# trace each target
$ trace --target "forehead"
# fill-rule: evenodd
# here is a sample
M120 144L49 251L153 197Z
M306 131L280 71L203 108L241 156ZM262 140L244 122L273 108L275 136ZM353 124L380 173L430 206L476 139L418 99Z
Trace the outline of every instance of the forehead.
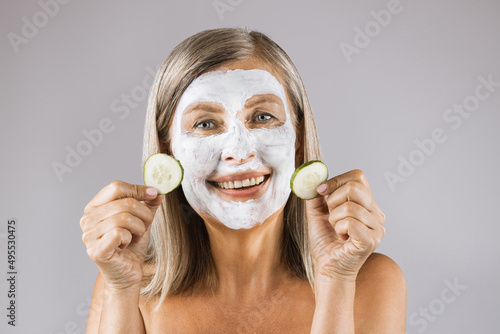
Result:
M245 101L255 95L267 94L271 94L276 96L283 101L283 105L287 109L287 101L286 94L283 87L275 77L270 73L261 69L252 69L248 70L239 69L223 71L220 70L208 72L203 74L191 83L182 96L176 111L183 112L191 104L199 102L216 102L222 104L225 109L230 112L235 112L241 110L245 104Z

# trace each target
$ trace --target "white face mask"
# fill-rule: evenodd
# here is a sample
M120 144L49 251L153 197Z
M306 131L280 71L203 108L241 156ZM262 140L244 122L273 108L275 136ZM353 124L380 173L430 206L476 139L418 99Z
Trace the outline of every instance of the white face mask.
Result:
M237 70L207 72L194 80L186 90L179 101L173 120L172 149L174 157L179 160L184 169L182 188L189 203L196 211L208 214L231 229L250 228L263 222L285 204L290 194L290 178L295 168L295 134L284 88L273 75L266 71L258 69L246 70ZM207 178L214 175L228 175L245 171L250 172L258 170L268 170L272 176L264 182L269 183L265 192L257 199L239 200L224 198L215 187L207 182ZM245 123L239 118L247 100L257 95L270 94L281 99L287 119L276 126L260 127L249 126L245 117ZM182 128L185 113L193 104L200 102L212 102L221 107L224 126L214 134L193 133ZM207 124L204 116L201 123ZM235 159L227 159L228 155Z

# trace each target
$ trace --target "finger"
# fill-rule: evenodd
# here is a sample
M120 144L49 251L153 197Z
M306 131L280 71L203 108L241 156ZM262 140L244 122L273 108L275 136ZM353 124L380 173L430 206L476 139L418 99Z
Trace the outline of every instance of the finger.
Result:
M308 214L309 213L314 213L320 215L328 215L329 211L328 212L328 207L326 201L326 196L318 196L313 199L307 200L305 201Z
M83 233L82 238L85 244L87 244L103 237L103 235L112 229L117 227L119 228L123 228L131 232L132 235L142 236L146 232L147 226L142 220L128 212L121 212L111 216L97 224L96 227L90 230Z
M84 212L87 212L88 208L93 207L99 206L118 199L129 197L133 198L139 201L143 200L148 201L154 199L157 195L157 189L141 185L131 184L121 181L113 181L102 189L87 205ZM147 193L147 189L150 189L151 195Z
M334 208L330 213L328 219L330 223L334 226L337 222L347 217L351 217L356 219L366 226L371 229L376 229L380 224L376 218L370 212L360 205L354 202L350 201L342 204Z
M319 194L324 195L328 195L334 192L334 191L350 181L356 181L362 184L369 189L369 185L365 176L363 172L358 169L356 169L334 177L324 182L318 186L316 190L317 190Z
M358 220L352 217L347 217L337 222L334 228L337 233L345 240L347 240L347 236L349 236L355 246L359 249L364 249L373 250L377 248L385 234L386 230L383 226L380 226L376 229L372 230Z
M97 260L102 262L107 261L112 257L119 248L122 249L127 247L130 243L132 239L132 235L128 230L121 228L113 228L105 234L103 236L99 241L96 247Z
M331 211L340 205L346 202L351 201L356 203L362 206L370 212L376 212L378 209L372 194L370 190L360 183L356 181L349 181L337 189L332 193L328 196L327 201L328 207L330 211Z
M346 240L350 237L355 245L362 248L366 245L368 245L371 238L372 231L365 225L356 219L352 217L346 217L335 224L334 228L337 234L344 240Z
M152 221L154 217L154 212L153 214L146 204L140 202L135 199L131 198L123 198L105 204L95 208L93 212L91 213L95 221L100 222L112 216L122 212L127 212L137 217L142 220L147 227Z
M156 197L151 200L141 201L140 202L145 204L151 211L154 214L158 208L161 204L165 196L163 195L157 195Z
M149 225L145 232L141 235L132 235L132 242L135 243L139 243L142 239L143 238L148 237L150 235L151 225Z

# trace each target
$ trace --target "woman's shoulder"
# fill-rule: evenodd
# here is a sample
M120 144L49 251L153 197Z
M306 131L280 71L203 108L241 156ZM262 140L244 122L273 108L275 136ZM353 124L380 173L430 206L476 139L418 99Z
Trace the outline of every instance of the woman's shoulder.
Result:
M362 315L363 322L372 328L384 328L389 324L400 327L405 325L407 296L406 281L403 272L397 263L392 259L386 255L374 252L367 259L360 270L356 282L355 313Z
M388 256L380 253L373 252L367 259L359 271L356 283L356 289L370 288L371 289L376 288L393 287L393 288L406 286L405 278L402 270L396 262Z
M367 259L363 265L359 273L362 277L375 274L380 275L387 275L392 276L396 278L404 278L403 272L397 263L392 259L388 256L381 253L373 252Z

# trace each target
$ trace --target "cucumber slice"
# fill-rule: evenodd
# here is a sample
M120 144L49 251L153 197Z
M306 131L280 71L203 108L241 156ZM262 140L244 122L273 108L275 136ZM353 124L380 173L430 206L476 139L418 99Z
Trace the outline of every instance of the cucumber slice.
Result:
M319 185L328 179L328 170L326 165L322 162L318 160L314 160L305 163L298 167L293 174L290 181L290 185L291 189L298 197L306 200L314 198L319 195L315 188Z
M144 184L147 186L156 188L158 190L158 194L166 194L178 187L182 180L184 171L179 161L169 155L162 153L156 153L151 155L150 155L144 164Z

